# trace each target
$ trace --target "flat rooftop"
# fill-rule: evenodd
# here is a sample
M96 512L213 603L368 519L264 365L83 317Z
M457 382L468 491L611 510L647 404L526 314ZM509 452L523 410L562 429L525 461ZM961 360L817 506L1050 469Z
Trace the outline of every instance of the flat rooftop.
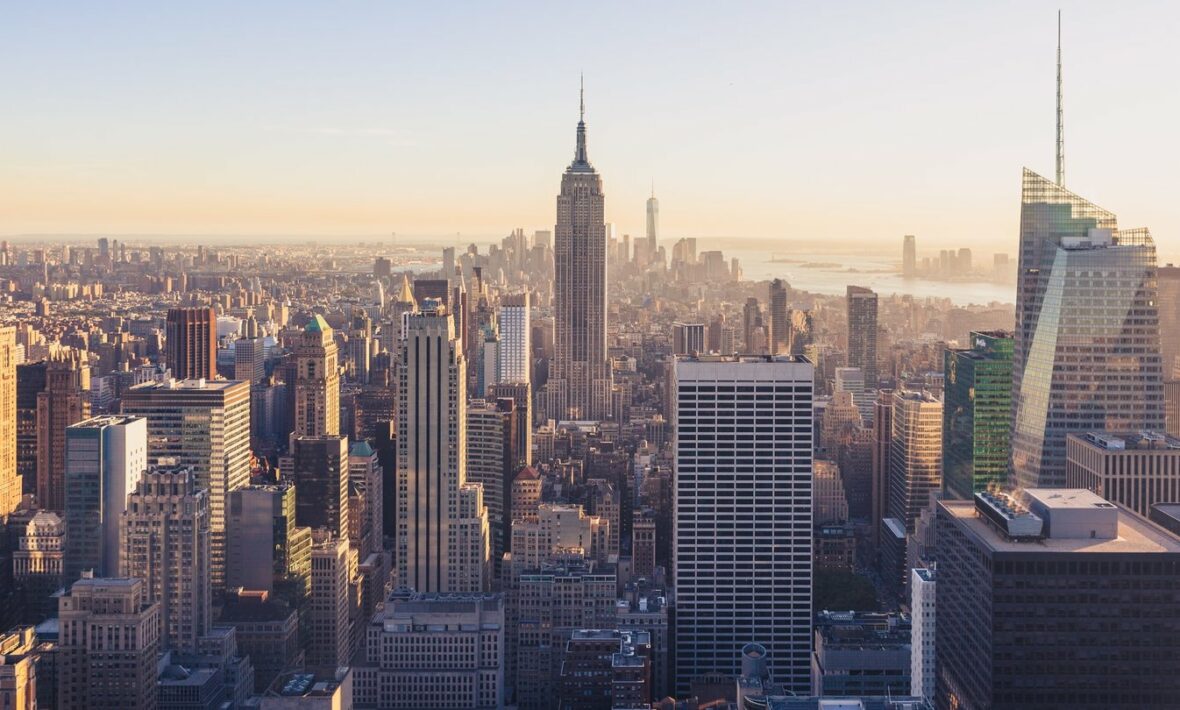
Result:
M98 415L71 425L69 427L73 429L102 428L108 426L114 426L121 425L143 419L143 417L136 415Z
M217 391L224 390L246 383L241 380L229 380L219 379L215 380L199 379L188 379L182 380L170 379L168 380L148 382L134 386L127 391L132 392L163 391L174 391L179 390L186 391Z
M958 501L942 500L938 504L992 551L1008 553L1059 553L1066 552L1116 554L1139 553L1180 553L1180 538L1122 508L1117 508L1117 536L1108 539L1064 538L1049 537L1032 542L1011 541L1001 535L978 515L973 501ZM1087 491L1090 496L1074 495L1049 502L1052 507L1091 506L1095 501L1109 505L1104 499ZM1076 493L1072 490L1057 490L1041 489L1046 492L1059 493Z
M1116 432L1096 431L1083 433L1071 433L1066 436L1092 447L1102 449L1109 452L1132 451L1180 451L1180 440L1164 432L1152 431L1128 432Z

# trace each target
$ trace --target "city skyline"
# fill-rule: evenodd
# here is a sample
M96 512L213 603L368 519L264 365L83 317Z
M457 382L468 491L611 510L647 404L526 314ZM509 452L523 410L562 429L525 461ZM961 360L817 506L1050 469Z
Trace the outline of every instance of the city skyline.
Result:
M80 8L75 17L54 18L54 33L38 32L49 18L35 9L13 10L6 43L39 63L13 77L16 101L26 109L0 119L0 142L12 166L0 185L11 198L0 212L6 237L31 234L261 235L329 238L464 235L470 241L501 234L515 225L551 228L549 202L578 71L586 70L601 164L613 197L607 217L622 233L643 234L643 204L655 182L665 234L876 242L916 233L921 245L970 244L984 251L1013 251L1017 217L1010 208L1014 165L1052 174L1054 122L1055 6L1026 6L947 9L745 9L718 18L695 6L673 13L650 7L624 19L612 7L589 22L605 25L603 46L538 68L532 58L561 42L561 16L522 4L486 18L492 27L528 27L517 52L491 51L499 37L477 21L456 26L454 52L431 63L398 59L429 51L415 35L450 19L426 9L359 8L366 23L299 8L279 18L274 39L256 32L276 21L263 7L191 17L182 9L113 23ZM1070 189L1108 196L1132 221L1154 225L1161 238L1161 262L1178 255L1169 236L1180 224L1161 173L1180 149L1167 128L1167 99L1156 90L1177 67L1165 41L1151 41L1171 8L1146 4L1115 10L1089 4L1067 8L1064 18L1065 120ZM1100 55L1086 50L1108 34L1137 35L1144 41ZM703 20L713 28L716 57L687 49ZM635 49L644 31L664 39L656 55ZM170 42L130 42L161 30L160 22L186 31L159 33ZM849 190L862 194L857 211L841 209ZM891 53L902 42L926 48L921 52ZM319 26L332 22L339 35L323 36ZM401 50L390 55L378 49L387 42ZM29 37L43 44L34 56ZM85 48L85 73L76 73Z

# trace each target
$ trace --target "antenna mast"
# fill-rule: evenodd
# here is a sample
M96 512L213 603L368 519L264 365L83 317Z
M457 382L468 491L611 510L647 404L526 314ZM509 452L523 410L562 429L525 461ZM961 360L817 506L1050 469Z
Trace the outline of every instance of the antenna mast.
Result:
M1059 9L1058 16L1057 68L1056 119L1056 184L1064 187L1064 146L1063 123L1062 78L1061 37L1061 13Z

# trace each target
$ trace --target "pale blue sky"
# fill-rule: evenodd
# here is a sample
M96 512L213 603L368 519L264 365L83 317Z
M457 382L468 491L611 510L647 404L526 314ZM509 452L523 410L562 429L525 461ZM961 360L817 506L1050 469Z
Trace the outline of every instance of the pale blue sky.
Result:
M922 245L951 244L1014 252L1021 166L1053 173L1055 2L970 3L548 3L373 2L5 3L0 9L0 71L5 101L0 116L0 234L59 232L406 235L463 233L472 237L551 227L560 173L572 155L579 71L585 71L591 159L604 175L608 217L623 231L641 232L644 200L654 178L666 234L899 242L903 233L916 233ZM1180 257L1180 200L1176 200L1180 61L1174 48L1180 5L1164 2L1078 2L1064 4L1067 185L1118 214L1122 225L1151 227L1166 258Z

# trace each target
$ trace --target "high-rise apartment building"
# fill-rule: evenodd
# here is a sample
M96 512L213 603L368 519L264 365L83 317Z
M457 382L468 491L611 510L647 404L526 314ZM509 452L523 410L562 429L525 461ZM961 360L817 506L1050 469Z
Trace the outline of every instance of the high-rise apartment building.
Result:
M64 515L68 543L64 560L66 583L71 583L88 570L98 577L120 576L120 519L126 509L128 495L134 491L148 464L148 428L145 418L131 415L107 415L88 419L66 428L66 495Z
M466 366L460 339L456 339L454 322L442 307L428 307L423 312L409 316L399 364L397 481L398 497L398 550L399 582L421 592L481 592L490 581L488 575L489 550L487 512L483 505L481 486L466 481L467 465ZM472 550L483 549L482 559L472 559Z
M159 603L149 602L143 581L132 578L88 578L77 580L59 600L58 620L59 626L56 661L58 707L64 710L128 710L153 710L158 707L157 688L157 667L161 628Z
M490 594L421 594L400 587L366 627L367 662L354 667L356 707L414 710L425 707L457 707L487 710L505 707L504 640L505 623L502 597Z
M791 337L790 313L787 302L787 283L781 279L775 279L770 283L768 300L770 323L768 338L769 350L771 355L789 354Z
M936 707L991 708L998 710L1065 705L1077 709L1168 707L1180 693L1180 677L1174 668L1175 620L1180 618L1180 598L1158 591L1174 588L1175 570L1180 568L1180 538L1087 491L1074 489L1025 489L1019 498L978 492L972 501L939 501L936 517L938 543L936 657Z
M295 414L294 433L298 436L335 436L340 434L340 419L338 350L332 330L323 317L317 314L306 325L301 338L295 347L296 372L295 389Z
M902 272L903 278L911 278L917 275L916 240L915 235L904 235L903 240Z
M1114 503L1120 503L1147 520L1153 504L1180 501L1180 440L1162 432L1080 432L1068 434L1066 438L1066 485L1071 488L1087 489Z
M555 357L552 362L548 387L564 391L565 411L556 413L558 418L583 419L604 419L610 416L611 373L607 353L607 279L606 238L602 179L588 160L584 110L578 124L575 156L562 177L560 194L557 198L557 219L555 229L554 268Z
M200 640L207 635L212 623L212 593L210 567L210 536L209 497L206 490L198 488L191 472L183 468L152 468L145 473L129 496L121 523L120 576L143 579L146 601L159 603L162 633L161 646L182 653L198 653Z
M1012 360L1013 339L1010 333L999 331L970 333L971 347L964 349L949 349L944 352L943 465L943 493L955 498L970 499L974 493L1006 482L1010 455Z
M793 691L806 693L810 686L812 542L812 408L814 369L806 359L783 356L679 359L675 363L676 401L675 586L677 593L676 677L679 693L686 693L693 678L708 674L737 675L739 658L733 651L754 640L765 645L774 664L774 677ZM759 594L751 594L734 580L760 579Z
M90 369L76 351L50 359L46 366L44 390L37 394L37 448L36 493L41 508L63 512L65 504L66 428L88 417L90 413L89 389Z
M180 379L215 379L217 375L216 367L217 357L217 320L216 311L210 307L169 308L166 323L166 340L167 364L173 377Z
M1013 369L1012 471L1021 487L1052 487L1065 485L1066 435L1069 431L1108 431L1163 430L1164 408L1155 246L1147 230L1119 230L1115 215L1077 196L1060 185L1025 169L1023 176L1020 249Z
M183 380L168 379L135 386L123 393L122 412L147 418L149 463L168 458L170 464L188 468L193 474L199 487L209 490L211 534L211 570L214 593L218 594L224 589L226 501L230 492L248 485L250 477L250 383L222 380Z
M847 301L848 349L847 366L860 368L864 374L865 388L874 390L878 385L877 347L878 333L877 317L878 313L878 295L869 288L849 285L846 292Z
M22 482L18 474L17 461L17 361L18 351L15 336L15 327L3 325L0 329L0 517L5 516L18 507L22 496Z
M526 292L522 294L504 296L501 300L499 308L499 333L496 383L530 383L532 379L531 304L530 294Z
M290 459L292 463L290 478L296 486L296 524L301 527L326 530L339 537L347 538L349 529L349 458L348 437L326 435L322 436L293 436L291 440L292 448Z
M913 532L915 523L922 509L929 504L930 494L939 490L941 484L943 403L928 392L900 390L895 392L892 416L893 431L890 448L889 495L888 516L904 522L907 532Z

